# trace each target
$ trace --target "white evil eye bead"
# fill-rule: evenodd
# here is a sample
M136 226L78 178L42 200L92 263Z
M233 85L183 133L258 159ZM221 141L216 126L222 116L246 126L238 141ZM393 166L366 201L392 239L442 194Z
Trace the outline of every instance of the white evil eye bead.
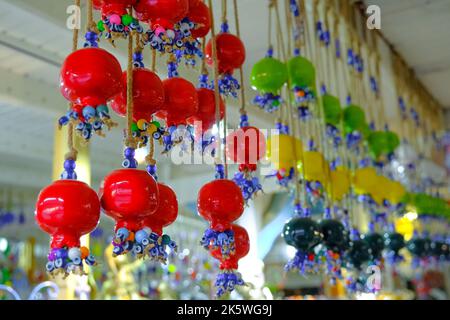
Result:
M79 248L75 247L69 249L68 254L69 259L73 261L77 258L81 258L81 250Z
M131 161L128 159L124 159L122 163L122 167L126 168L130 168L131 164Z
M81 257L76 257L72 259L73 264L77 266L81 265L82 261Z

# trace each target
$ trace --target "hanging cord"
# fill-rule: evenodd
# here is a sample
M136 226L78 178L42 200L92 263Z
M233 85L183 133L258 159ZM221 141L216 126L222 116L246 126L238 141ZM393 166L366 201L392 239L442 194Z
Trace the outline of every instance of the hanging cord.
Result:
M273 4L275 11L276 20L277 26L277 36L280 46L282 59L281 60L285 63L287 63L288 59L285 48L285 44L283 36L280 13L277 0L273 0ZM298 159L301 158L300 161L304 164L302 154L301 152L300 158L297 153L295 140L293 139L292 145L292 149L294 154L295 159L293 164L294 172L295 185L296 189L295 196L295 204L300 202L299 174L297 164ZM286 88L288 100L287 117L288 124L291 129L293 133L291 134L293 138L297 138L295 136L294 123L292 113L291 83L288 78L288 84Z
M125 146L129 148L136 149L137 145L132 133L133 117L133 57L133 34L130 33L128 40L128 55L127 78L127 107L126 118L127 122L126 135ZM130 16L132 13L130 11Z
M68 152L65 156L65 160L71 160L76 161L77 159L78 152L75 147L74 144L74 126L71 120L68 125L68 134L67 138ZM75 27L73 30L72 45L72 52L75 52L78 48L78 44L79 32L78 28ZM80 0L75 0L75 5L80 8ZM69 110L73 108L73 103L69 103ZM91 3L91 0L87 1Z
M217 55L216 36L215 26L214 21L213 7L212 0L208 0L209 4L211 21L211 37L212 47L213 61L214 81L215 103L215 107L216 125L218 129L217 136L217 146L216 157L215 161L217 165L222 163L221 159L222 153L221 149L222 145L220 134L220 103L219 80L219 75ZM225 177L227 177L227 167L225 164Z
M87 20L86 31L90 31L93 32L98 33L97 27L93 17L93 0L87 0Z
M208 70L206 66L206 59L202 59L201 70L201 74L206 75L210 74L209 73ZM202 46L202 52L205 52L206 44L206 37L204 37L201 44Z
M240 81L241 87L240 85L241 97L241 106L240 113L242 114L246 114L245 108L246 108L245 88L244 81L244 76L242 64L239 69L240 73ZM233 0L234 14L235 18L236 32L237 37L240 38L240 33L239 14L238 9L237 0ZM270 44L271 38L269 34L269 46Z

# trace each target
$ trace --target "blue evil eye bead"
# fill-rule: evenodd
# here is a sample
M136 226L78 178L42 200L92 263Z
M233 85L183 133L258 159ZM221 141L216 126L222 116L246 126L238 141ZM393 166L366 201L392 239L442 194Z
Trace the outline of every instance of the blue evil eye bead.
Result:
M149 252L151 257L156 257L158 255L159 251L157 247L153 247Z
M150 239L151 241L156 243L158 241L159 237L159 235L153 232L150 234Z
M124 252L124 248L120 245L114 245L113 251L113 255L120 255Z
M70 118L66 116L63 116L59 118L58 122L59 126L64 126L68 124L70 120Z
M137 231L135 235L135 241L140 244L143 244L143 240L148 239L149 235L146 231L142 229L142 230Z
M168 244L169 248L173 249L171 250L175 250L177 249L177 245L175 241L171 240Z
M124 250L128 252L129 251L133 250L134 245L133 241L126 241L124 244Z
M134 158L135 154L135 149L131 148L126 148L124 151L124 157L127 158Z
M70 171L68 172L73 172L75 170L76 166L76 162L72 159L68 159L66 160L65 160L63 165L65 170Z
M96 264L96 261L94 256L92 255L88 255L85 260L86 264L89 264L87 265L92 266Z
M68 257L67 252L68 251L62 248L58 249L55 252L56 259L66 259Z
M55 270L55 265L54 261L48 261L46 264L46 271L50 273Z
M57 258L54 263L55 267L55 268L60 269L58 268L63 268L64 264L64 260L61 258Z
M119 228L116 233L114 240L115 243L122 243L129 237L129 233L128 229L124 228Z
M133 248L133 252L137 255L139 255L143 254L144 250L142 246L143 245L137 244L135 244Z
M88 120L96 116L96 109L94 107L90 106L85 106L82 111L82 114L85 119Z

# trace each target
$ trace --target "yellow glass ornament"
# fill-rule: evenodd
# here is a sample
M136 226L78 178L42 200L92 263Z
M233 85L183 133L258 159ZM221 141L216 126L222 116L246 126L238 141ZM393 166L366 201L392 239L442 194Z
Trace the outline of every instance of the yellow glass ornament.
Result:
M372 167L367 167L363 168L356 169L353 175L353 186L355 193L359 195L368 194L376 186L377 180L377 175L376 170Z
M391 192L391 180L390 180L384 176L381 176L377 175L376 178L376 184L374 185L370 188L369 193L377 204L382 205L384 200L388 198Z
M331 171L330 176L331 180L328 189L328 193L333 201L341 201L345 195L349 192L351 182L350 177L350 172L346 167L338 166L335 171Z
M400 182L391 180L390 182L389 193L388 193L386 198L391 204L395 205L399 204L406 193L406 189L404 187Z
M320 152L314 151L303 151L304 171L305 179L309 181L318 181L325 185L327 181L329 167L324 157Z
M298 139L289 135L280 134L271 136L267 139L266 150L266 158L271 162L275 169L279 170L282 169L287 169L292 167L301 159L302 153L302 142Z

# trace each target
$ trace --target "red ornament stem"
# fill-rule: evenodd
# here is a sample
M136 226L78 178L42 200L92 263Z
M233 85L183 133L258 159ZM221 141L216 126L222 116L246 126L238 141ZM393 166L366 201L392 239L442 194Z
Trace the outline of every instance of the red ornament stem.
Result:
M228 258L230 259L228 259L221 261L219 268L222 270L237 270L238 268L238 261L237 261L234 259Z
M126 220L121 220L116 223L115 230L117 233L117 230L121 228L125 228L130 231L135 232L141 229L141 222L135 219L128 219Z
M57 249L65 247L71 248L74 247L80 247L80 235L78 234L69 233L69 232L61 230L61 231L56 233L52 236L51 241L50 247L53 249Z

